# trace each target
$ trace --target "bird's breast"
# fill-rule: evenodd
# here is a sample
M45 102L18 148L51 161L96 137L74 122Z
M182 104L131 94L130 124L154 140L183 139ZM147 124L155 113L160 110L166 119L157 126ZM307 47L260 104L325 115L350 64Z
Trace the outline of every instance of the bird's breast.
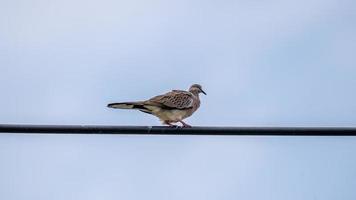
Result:
M164 110L162 109L161 111L154 113L153 114L157 116L160 120L164 121L169 120L167 121L177 122L186 118L192 115L192 111L191 109L185 110Z

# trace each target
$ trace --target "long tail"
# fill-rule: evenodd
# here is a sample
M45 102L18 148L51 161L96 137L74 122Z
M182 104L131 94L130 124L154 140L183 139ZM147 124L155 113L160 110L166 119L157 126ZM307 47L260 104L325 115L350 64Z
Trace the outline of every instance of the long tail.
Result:
M150 110L146 107L145 106L143 101L140 101L136 102L125 102L115 103L111 103L107 105L109 108L122 109L136 109L149 114L152 114Z
M111 103L107 105L109 108L124 109L143 109L144 107L144 106L143 102L121 102L119 103Z

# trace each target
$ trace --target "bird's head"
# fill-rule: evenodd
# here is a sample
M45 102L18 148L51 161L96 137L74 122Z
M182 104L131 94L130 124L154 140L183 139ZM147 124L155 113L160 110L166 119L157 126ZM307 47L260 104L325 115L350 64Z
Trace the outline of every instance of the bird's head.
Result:
M201 85L197 84L194 84L190 87L189 92L190 92L197 95L200 93L202 93L206 95L205 91L203 90Z

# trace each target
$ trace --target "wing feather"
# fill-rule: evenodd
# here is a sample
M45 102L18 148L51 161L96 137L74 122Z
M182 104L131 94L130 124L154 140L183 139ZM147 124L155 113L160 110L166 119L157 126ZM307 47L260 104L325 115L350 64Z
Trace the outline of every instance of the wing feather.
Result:
M186 91L178 90L174 90L165 94L154 97L145 102L145 104L152 105L154 105L170 109L181 109L179 110L189 109L193 107L194 97L192 93Z

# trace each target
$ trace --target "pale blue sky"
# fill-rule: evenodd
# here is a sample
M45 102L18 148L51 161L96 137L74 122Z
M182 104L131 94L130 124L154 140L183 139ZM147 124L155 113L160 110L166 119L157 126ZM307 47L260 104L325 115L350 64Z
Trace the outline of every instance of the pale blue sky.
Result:
M160 199L179 200L183 199L228 200L242 199L261 200L333 200L337 199L354 200L356 196L355 188L356 182L356 164L355 155L356 137L246 137L192 136L156 136L74 135L70 136L56 135L18 135L2 134L0 142L0 156L1 160L0 173L0 199L15 200L27 199L34 200L95 200L104 199L109 200L126 199L130 200L143 199L155 200Z
M356 58L356 2L351 0L249 1L175 0L171 1L71 0L54 1L46 0L0 0L0 123L51 124L155 125L160 125L156 118L139 112L107 109L105 104L117 101L140 100L174 89L186 89L193 83L201 83L209 96L202 96L201 109L186 122L198 126L356 126ZM355 199L356 161L352 156L356 154L356 142L354 138L339 138L191 137L60 136L34 135L0 135L0 199L190 199L263 199L284 200Z
M186 89L193 83L201 83L209 95L202 98L202 108L188 121L194 125L256 126L356 126L356 96L353 92L356 84L356 61L353 55L356 48L356 3L350 0L296 1L108 1L27 1L1 1L0 64L2 69L0 87L3 96L0 100L0 119L1 123L80 124L158 125L159 121L149 115L135 112L109 110L104 107L108 102L145 99L172 89Z

